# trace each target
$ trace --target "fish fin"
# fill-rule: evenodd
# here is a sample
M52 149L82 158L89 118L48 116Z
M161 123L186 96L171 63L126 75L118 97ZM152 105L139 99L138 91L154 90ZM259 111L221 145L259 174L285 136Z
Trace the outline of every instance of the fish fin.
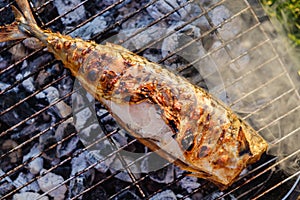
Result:
M0 42L10 41L13 40L23 39L29 37L21 31L19 30L18 23L16 22L13 23L5 26L0 26Z
M17 5L18 5L22 12L21 12L17 9L16 8L14 9L13 10L16 17L17 22L18 20L19 16L20 17L24 19L26 21L20 21L23 23L27 22L27 24L37 24L32 13L30 6L27 0L16 0Z

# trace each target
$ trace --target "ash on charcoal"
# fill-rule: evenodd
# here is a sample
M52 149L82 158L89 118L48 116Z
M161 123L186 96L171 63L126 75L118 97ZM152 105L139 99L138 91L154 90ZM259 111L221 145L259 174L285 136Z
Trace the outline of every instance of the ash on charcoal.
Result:
M41 196L40 194L32 192L22 192L24 193L20 193L14 194L13 199L14 200L32 200L36 199L43 200L48 200L50 199L46 196Z
M213 10L208 13L208 15L210 18L214 26L218 26L220 24L225 21L225 20L230 18L232 14L231 13L228 9L228 8L223 5L222 5L215 7Z
M40 98L44 96L42 95L45 94L47 98L47 99L50 104L53 103L59 99L59 92L57 88L51 86L42 91L42 93L44 94L39 94L38 97ZM72 111L72 108L64 102L62 101L58 101L60 102L55 103L55 109L59 117L64 118L70 115Z
M89 40L90 39L96 34L103 31L108 25L105 18L102 16L98 16L93 20L82 26L71 33L70 32L70 36L75 37L79 37L85 40Z
M89 125L92 123L90 122L94 122L93 113L90 109L90 108L87 107L80 111L75 114L74 119L75 122L74 123L77 130L80 131L85 128Z
M12 182L2 182L4 183L0 183L0 196L1 198L3 194L4 195L8 193L14 189L14 186Z
M71 163L72 167L71 176L73 176L79 173L82 173L78 176L77 176L70 181L69 190L69 198L77 195L84 191L87 187L91 185L94 179L94 175L95 173L94 169L91 169L83 173L81 172L82 171L89 167L89 163L87 162L86 157L87 152L83 152L76 157L73 157ZM82 199L82 198L83 197L79 198Z
M35 175L40 173L40 172L43 168L43 158L37 157L39 158L36 158L33 160L28 164L28 168L30 172L31 173Z
M179 181L179 185L184 189L186 189L187 192L190 193L195 189L201 186L199 185L201 184L197 183L197 178L195 177L189 176L185 176L184 178Z
M26 91L31 92L33 92L35 89L35 87L33 83L33 77L28 77L30 78L26 78L23 82L22 80L22 85ZM20 74L17 75L16 78L17 81L21 80L29 74L31 73L27 72L24 75Z
M65 194L67 190L67 188L65 184L61 184L64 180L62 176L57 175L51 172L48 173L44 175L40 178L37 181L40 187L40 188L43 192L47 192L55 187L59 185L61 185L61 186L56 189L52 190L54 191L49 192L49 195L55 199L53 200L61 200L65 198ZM41 174L43 174L43 171L41 171Z
M86 18L84 6L80 6L73 11L62 17L61 20L63 24L68 25L76 24L80 21L84 20ZM54 4L56 7L59 14L59 15L63 15L64 14L82 2L79 0L54 0Z
M77 147L77 145L79 141L79 137L75 136L72 137L65 141L60 144L57 145L56 150L56 154L58 158L62 158L60 157L71 155L71 154ZM76 129L75 128L72 124L68 122L64 122L58 126L55 132L55 137L57 141L58 142L62 140L72 134L76 133Z
M151 17L155 19L161 18L170 12L174 10L184 3L183 1L175 0L159 0L154 4L152 5L147 8L146 9ZM192 7L191 4L187 4L187 5L180 9L170 15L170 19L174 20L181 20L186 18L191 11Z
M124 167L120 159L115 159L113 163L111 165L110 169L111 173L115 173L117 171L121 171L114 176L114 177L118 178L118 179L126 182L130 182L130 184L133 180L132 179L127 172L127 171ZM129 169L134 175L137 179L140 178L140 170L139 166L138 166L134 163L132 164L135 160L127 156L122 156L122 157L125 161L125 162L128 166L130 163L130 167L128 167L128 171ZM125 167L127 167L126 165Z
M154 172L150 172L149 175L150 179L151 179L156 182L161 183L171 183L174 179L174 165L171 164L158 170Z
M110 167L110 166L113 162L115 157L115 154L109 157L100 153L102 152L97 150L91 150L93 151L89 151L87 155L86 154L87 162L91 165L96 164L95 166L94 168L100 172L102 173L106 173ZM97 164L95 163L99 163Z
M24 174L26 173L20 172L16 180L13 181L13 185L17 188L22 186L25 185L27 185L20 190L22 192L32 191L36 192L40 191L40 188L36 180L28 185L27 184L30 180L34 178L34 175L30 173Z
M8 65L8 63L7 59L3 58L5 57L0 56L0 70L1 70L5 69Z
M163 42L161 47L162 53L162 57L165 58L168 54L173 52L180 47L194 40L194 38L199 38L201 34L200 33L200 29L197 27L193 25L189 25L187 26L186 26L178 32L174 33L163 40ZM206 52L201 42L197 41L198 42L194 42L182 51L176 53L176 56L177 55L186 60L191 62L195 60L200 57L204 56ZM169 30L173 30L176 26L172 26Z
M165 191L155 194L154 196L149 199L150 200L162 200L160 199L169 200L176 200L177 198L173 191L169 190L165 190Z

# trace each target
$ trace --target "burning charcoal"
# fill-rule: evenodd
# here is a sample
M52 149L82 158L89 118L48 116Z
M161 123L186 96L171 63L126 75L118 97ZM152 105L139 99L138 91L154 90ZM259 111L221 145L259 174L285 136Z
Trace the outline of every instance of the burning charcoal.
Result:
M176 196L173 191L169 190L165 190L165 191L158 193L149 199L150 200L159 200L164 199L171 200L175 200L177 199Z
M185 189L186 189L188 193L190 193L195 189L201 186L199 185L201 184L197 183L197 179L196 177L188 176L187 176L185 177L179 181L180 186Z
M166 167L164 167L154 172L150 172L149 175L150 178L154 181L160 183L171 183L174 179L174 165L169 165Z
M157 19L164 16L168 13L179 7L179 6L185 2L178 0L159 0L156 3L148 7L147 10L149 14L150 15L155 19ZM172 14L171 14L170 18L174 20L181 20L187 17L189 13L191 10L191 4L189 4L184 7L180 9Z
M44 192L47 192L53 188L59 185L64 181L63 177L55 174L51 172L49 172L37 180L41 190ZM54 198L54 200L61 200L65 198L65 194L67 190L66 184L65 186L64 184L62 185L56 189L50 192L49 193L50 196ZM41 174L43 174L43 171L41 171Z
M127 190L125 191L113 198L113 200L128 200L126 199L130 200L128 199L133 200L140 200L140 197L139 197L135 194L129 190Z
M74 178L70 181L69 192L70 197L76 196L77 195L84 191L88 186L90 186L94 179L94 173L95 173L93 169L89 169L91 170L85 172ZM89 164L86 159L86 152L84 152L73 158L71 162L72 166L71 176L73 176L87 168L89 165ZM82 198L81 196L80 200Z
M13 181L13 185L17 188L22 186L25 185L27 185L20 190L22 192L32 191L36 192L40 191L40 188L37 182L35 181L31 183L28 186L27 184L30 180L34 178L34 175L30 173L26 174L25 175L22 171L17 178L17 179Z
M22 192L24 193L14 194L13 199L14 200L32 200L37 199L42 200L46 200L50 199L46 196L41 196L40 194L32 192Z
M63 24L68 25L70 25L74 23L78 23L78 21L80 21L86 18L84 6L81 6L61 18ZM80 0L54 0L54 4L56 7L59 14L60 15L62 15L69 11L69 10L73 8L81 2Z
M58 158L69 155L75 150L79 141L79 138L76 136L74 136L70 138L62 143L57 145L56 150L56 154ZM60 124L56 130L55 135L55 137L57 141L58 142L69 136L70 134L74 134L76 131L75 127L70 123L69 122L65 122L65 123Z
M70 35L73 37L79 37L85 40L89 40L90 39L96 34L104 30L107 26L108 25L104 17L102 16L97 16L93 21L89 22L81 27L77 29L73 32Z

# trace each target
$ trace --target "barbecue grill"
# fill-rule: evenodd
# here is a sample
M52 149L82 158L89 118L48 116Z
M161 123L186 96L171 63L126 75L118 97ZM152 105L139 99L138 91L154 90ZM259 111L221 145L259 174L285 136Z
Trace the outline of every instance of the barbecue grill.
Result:
M270 144L270 150L260 160L243 171L238 180L231 187L221 192L215 185L205 180L189 176L177 167L157 157L117 125L105 108L82 89L79 83L53 56L31 39L1 43L0 62L0 199L94 199L298 199L300 190L300 147L299 143L300 131L299 117L300 113L300 82L295 65L287 53L289 50L274 29L257 0L141 0L80 0L69 1L57 0L29 0L34 16L41 27L100 43L111 42L121 45L153 61L161 64L207 90L228 105L259 132ZM0 1L1 25L10 23L14 20L10 7L14 2ZM160 165L151 166L152 158Z

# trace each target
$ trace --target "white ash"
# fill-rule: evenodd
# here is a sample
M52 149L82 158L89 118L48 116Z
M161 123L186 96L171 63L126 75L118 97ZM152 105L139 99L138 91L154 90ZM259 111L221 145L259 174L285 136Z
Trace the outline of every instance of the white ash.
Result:
M87 123L88 125L89 120L92 116L93 114L89 107L86 108L76 113L74 117L75 122L74 123L77 130L79 131L86 127Z
M1 56L0 57L0 70L5 69L8 65L8 61Z
M18 188L24 185L26 186L19 190L22 192L32 191L36 192L40 191L40 188L37 182L38 181L35 181L29 184L29 185L25 185L27 184L30 180L34 178L34 175L30 173L26 174L25 175L22 171L18 176L16 180L13 181L13 185L17 188Z
M31 158L35 157L42 152L40 150L37 143L35 144L30 148L30 152L27 154L23 156L23 162L25 162Z
M2 182L4 183L0 183L0 197L1 197L6 194L10 192L15 189L15 188L12 182Z
M150 16L156 19L160 18L179 7L182 3L183 5L182 1L178 0L159 0L156 3L146 8ZM187 4L187 5L180 9L170 15L170 18L174 20L180 20L180 21L186 18L190 12L192 7L191 4Z
M5 181L9 182L10 184L12 182L11 178L8 176L6 176L0 180L0 184L1 183ZM1 168L0 171L0 176L1 178L4 174L5 176L5 173Z
M33 83L33 77L28 77L30 78L26 78L23 82L22 80L22 85L25 89L25 90L29 92L33 92L35 89L35 87ZM25 72L24 75L20 74L19 73L16 77L16 80L21 80L29 74L31 73L29 72Z
M93 96L90 94L86 92L76 91L78 92L73 93L72 96L72 106L73 112L78 112L76 111L82 110L82 109L87 107L87 105L94 105L95 100ZM72 90L78 90L82 89L82 88L77 81L76 83L75 81L74 85L74 89Z
M77 195L84 191L87 187L91 185L94 179L94 173L95 173L94 169L91 169L87 171L74 178L70 181L69 190L69 197L72 197ZM86 157L87 152L86 151L81 153L76 157L73 157L71 163L72 167L71 176L75 176L78 173L80 173L88 167L89 167L89 163L87 162Z
M107 26L108 25L105 18L102 16L98 16L90 22L78 28L70 34L70 36L75 37L79 37L85 40L89 40L90 39L96 34L104 30Z
M153 26L146 29L146 30L128 39L128 35L131 35L140 30L135 28L130 29L126 29L121 31L120 32L117 36L117 40L122 41L124 41L125 42L121 45L124 47L131 50L141 49L142 47L146 46L146 45L158 40L158 39L162 37L172 30L155 26Z
M190 193L197 188L201 187L200 186L200 183L197 182L197 178L195 177L189 176L185 176L184 178L179 181L179 185L184 189L186 189L187 192Z
M29 163L28 164L28 168L30 172L31 173L35 175L40 173L40 172L43 168L43 158L39 157L37 158L36 158Z
M79 172L83 171L85 169L90 166L90 165L87 160L87 156L88 152L86 151L84 151L77 156L72 158L72 159L71 163L72 167L71 175L75 175ZM87 177L94 173L93 170L90 170L83 173ZM73 153L76 154L77 154L77 152Z
M116 171L120 171L113 177L115 177L123 181L127 182L131 182L133 181L129 175L127 171L124 167L120 159L115 159L110 168L111 173L115 173ZM141 175L140 174L140 170L139 166L138 166L134 163L133 163L135 160L127 156L122 156L126 164L126 165L130 165L130 167L125 166L129 171L133 173L136 179L139 179Z
M49 103L53 103L55 101L59 98L59 93L58 89L52 86L49 87L42 91L46 94L47 99Z
M166 190L164 191L163 191L154 195L154 196L149 199L150 200L159 200L163 199L172 200L176 200L177 198L175 194L172 190Z
M13 199L14 200L33 200L37 199L42 200L48 200L50 199L46 196L41 196L40 194L32 192L22 192L24 193L20 193L14 194Z
M166 38L164 40L161 47L162 53L162 57L164 58L170 53L175 52L175 50L184 45L190 42L195 38L199 38L201 34L200 33L200 29L197 27L193 25L190 25L186 26L178 32L174 33ZM195 60L200 57L204 56L206 52L201 42L197 41L199 42L194 42L182 51L175 53L178 55L191 62ZM175 26L171 27L171 31L172 30L176 27Z
M218 26L219 25L227 19L229 19L230 18L232 14L229 10L228 8L223 5L218 5L220 6L215 7L213 10L208 13L208 15L210 18L214 26Z
M8 88L9 86L10 88L10 84L5 83L0 81L0 91L2 91ZM13 88L16 89L16 87Z
M62 176L54 174L55 173L49 172L48 173L44 175L40 178L37 181L40 187L40 188L43 192L47 192L57 186L61 184L64 180ZM65 199L65 194L67 190L67 188L65 184L62 184L62 185L52 191L48 193L49 195L50 196L54 198L54 200L61 200ZM42 169L41 174L43 174L44 170L43 171Z
M56 150L56 154L58 158L69 155L77 148L77 145L79 141L79 137L75 136L73 136L67 140L57 145ZM64 122L58 126L55 132L55 137L57 141L58 142L62 140L70 134L72 134L76 131L74 126L70 123L68 122Z
M183 197L185 197L181 194L177 194L176 197L179 199L183 199ZM192 200L192 198L187 197L185 198L184 199L185 200Z
M166 183L166 184L170 183L174 181L174 165L168 165L168 166L158 170L154 172L150 172L149 175L150 179L156 182L161 183Z
M110 155L112 156L108 156L105 154L101 153L101 151L99 150L91 150L93 151L89 151L86 155L87 162L91 165L97 164L93 167L97 170L102 173L106 173L110 167L114 160L116 155L114 154Z
M38 94L37 93L37 98L45 98L45 96L50 104L55 102L55 101L59 99L60 96L59 93L58 89L52 86L50 86ZM60 102L55 103L55 108L57 112L58 115L62 118L64 118L71 114L72 110L72 108L63 101L58 101Z
M62 23L66 25L70 25L73 23L78 23L78 21L81 21L85 19L86 18L84 6L81 6L61 18ZM59 15L63 15L64 14L82 2L79 0L54 0L54 4L56 7L59 14Z

